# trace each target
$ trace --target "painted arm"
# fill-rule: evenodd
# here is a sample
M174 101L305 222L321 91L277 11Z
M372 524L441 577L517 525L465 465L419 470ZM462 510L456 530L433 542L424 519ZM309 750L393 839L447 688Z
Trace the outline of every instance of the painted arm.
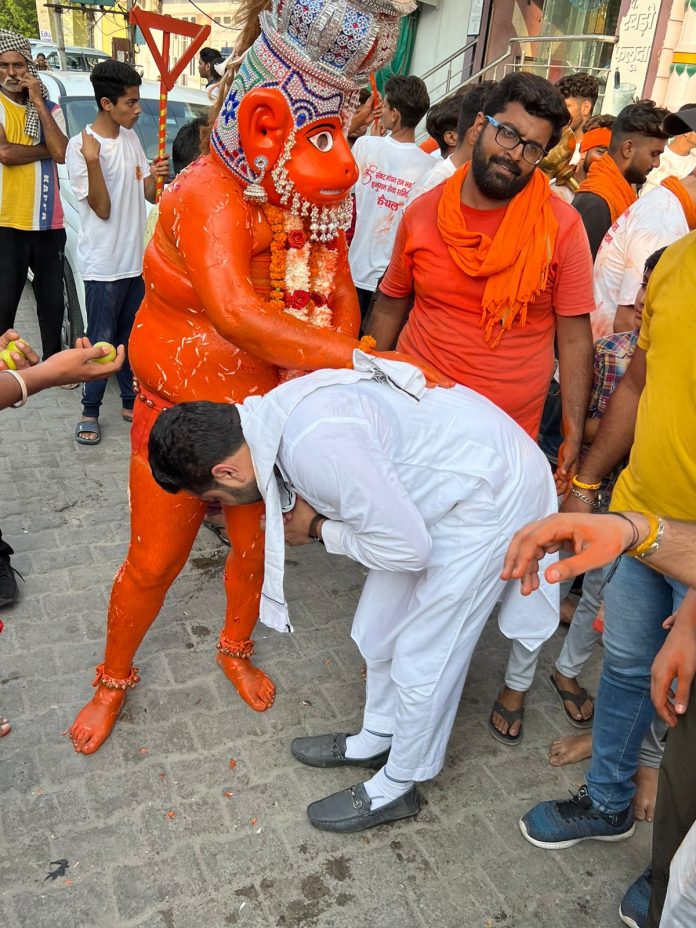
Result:
M343 240L340 254L339 265L333 297L331 303L333 315L332 326L337 332L357 338L360 330L360 310L355 288L347 261L347 253L344 240ZM345 233L341 233L342 238Z
M564 492L578 468L580 451L591 390L593 373L593 346L589 313L577 316L557 316L557 338L562 407L563 442L559 450L557 471L555 476L558 492Z
M341 332L318 328L270 306L256 294L250 279L250 257L253 245L252 231L245 206L230 195L224 209L211 210L209 197L193 196L190 189L185 196L162 200L160 219L173 242L178 237L178 251L194 287L213 325L224 338L246 351L278 367L303 370L352 367L352 353L360 345L355 338ZM449 387L452 382L430 366L417 362L429 381ZM206 228L205 249L201 245L201 231ZM397 359L412 361L404 355Z

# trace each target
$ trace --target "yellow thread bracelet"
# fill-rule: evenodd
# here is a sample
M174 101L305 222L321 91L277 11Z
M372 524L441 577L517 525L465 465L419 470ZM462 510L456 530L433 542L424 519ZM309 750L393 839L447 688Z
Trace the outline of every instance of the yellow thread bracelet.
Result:
M590 491L595 491L601 489L601 481L597 483L590 484L579 481L577 475L572 478L572 485L579 489Z

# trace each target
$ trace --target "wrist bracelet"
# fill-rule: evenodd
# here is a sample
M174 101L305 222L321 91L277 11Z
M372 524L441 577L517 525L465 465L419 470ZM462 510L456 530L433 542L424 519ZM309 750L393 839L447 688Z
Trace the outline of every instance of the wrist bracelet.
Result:
M648 533L643 541L626 552L628 555L639 559L643 559L650 556L656 552L660 546L664 530L664 523L662 519L651 513L640 513L649 521L649 528Z
M308 537L312 540L318 542L322 542L321 536L319 533L319 529L320 523L326 522L326 517L320 514L316 514L311 521L308 530Z
M626 555L638 542L640 534L639 530L635 523L625 513L617 511L610 511L606 513L606 515L615 516L620 518L627 522L631 525L633 535L631 540L625 547L621 553Z
M1 370L0 373L8 373L16 380L20 387L21 393L21 398L9 407L11 408L20 408L26 404L28 397L28 393L25 381L23 379L16 371L9 368Z
M580 490L595 491L599 490L601 487L601 481L599 482L590 484L580 481L576 475L572 479L572 485Z
M579 491L575 486L571 486L570 493L587 505L589 505L593 510L598 508L598 501Z

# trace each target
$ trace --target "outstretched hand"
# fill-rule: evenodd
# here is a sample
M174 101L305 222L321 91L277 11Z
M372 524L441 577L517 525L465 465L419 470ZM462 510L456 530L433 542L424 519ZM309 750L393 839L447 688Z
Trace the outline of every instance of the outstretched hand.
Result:
M507 552L501 577L505 580L520 579L522 595L527 595L539 588L539 563L546 554L557 552L562 549L573 552L574 556L562 560L548 567L544 575L549 583L558 583L592 569L601 567L610 563L628 547L633 539L631 524L623 518L609 514L600 516L575 513L558 513L527 525L514 535Z
M87 337L77 339L75 348L66 350L53 355L41 364L44 375L52 382L48 385L55 386L66 383L87 382L105 378L120 370L125 360L125 349L123 345L118 346L116 359L112 362L94 363L109 354L110 347L92 347L91 343Z

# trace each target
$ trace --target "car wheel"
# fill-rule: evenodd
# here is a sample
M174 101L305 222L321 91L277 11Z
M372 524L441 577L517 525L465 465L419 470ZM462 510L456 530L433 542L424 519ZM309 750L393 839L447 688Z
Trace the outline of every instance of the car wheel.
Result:
M63 271L63 283L64 305L63 321L61 333L62 348L71 348L75 346L76 339L84 336L85 330L74 278L70 265L65 261Z

